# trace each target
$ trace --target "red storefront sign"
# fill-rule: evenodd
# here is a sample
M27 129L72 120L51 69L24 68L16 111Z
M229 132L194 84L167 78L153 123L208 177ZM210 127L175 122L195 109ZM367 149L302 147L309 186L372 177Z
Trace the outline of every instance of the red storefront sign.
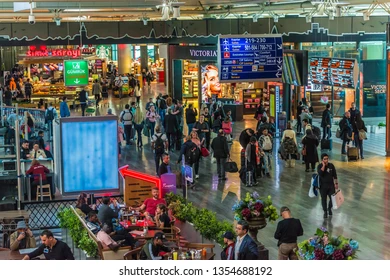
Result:
M35 47L37 46L30 46L30 47L26 54L27 57L69 57L76 58L81 56L81 54L94 54L97 50L93 47L89 46L88 48L66 49L49 49L45 46Z

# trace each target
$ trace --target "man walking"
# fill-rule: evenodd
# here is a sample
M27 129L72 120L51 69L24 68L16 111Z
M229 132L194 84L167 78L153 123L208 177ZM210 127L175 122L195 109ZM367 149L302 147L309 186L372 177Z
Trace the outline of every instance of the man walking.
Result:
M324 213L324 218L328 218L328 212L331 217L332 215L332 204L331 195L333 195L338 187L338 182L337 173L335 167L332 163L329 163L329 158L328 154L324 153L321 157L322 162L318 165L317 170L319 177L320 192L322 201L322 205ZM327 197L329 197L329 204L327 207Z
M326 109L324 110L322 115L321 126L323 129L323 139L330 139L331 137L331 114L330 112L331 106L332 105L328 104L326 105Z
M85 116L85 111L88 99L88 93L84 87L80 92L79 95L79 99L82 111L82 116Z
M217 137L213 139L211 146L213 150L213 154L216 159L217 163L217 167L218 177L221 180L226 180L225 173L225 165L226 161L229 156L229 151L226 137L225 137L222 129L221 128L218 132L218 136Z
M131 145L131 140L130 142L131 137L132 127L133 115L130 109L130 105L128 104L125 105L125 110L121 112L120 116L120 120L124 125L124 130L126 139L126 143L127 145Z
M235 260L257 260L259 256L258 249L256 244L252 238L248 235L249 227L249 226L248 222L244 220L240 220L237 224L236 229L237 238L235 246Z
M293 249L297 249L297 237L303 235L303 229L301 223L299 219L292 218L291 213L289 207L283 206L280 211L280 214L284 219L278 223L277 228L273 237L278 240L278 260L297 260L297 257Z
M352 126L350 120L350 116L351 116L349 111L347 111L344 115L343 119L340 121L339 126L341 132L340 136L343 141L342 143L341 154L345 155L347 154L346 149L346 145L349 144L349 143L352 138L352 130L353 132Z
M115 85L118 89L119 98L121 99L122 98L123 90L123 85L124 83L122 79L121 75L119 75L118 80L115 81Z

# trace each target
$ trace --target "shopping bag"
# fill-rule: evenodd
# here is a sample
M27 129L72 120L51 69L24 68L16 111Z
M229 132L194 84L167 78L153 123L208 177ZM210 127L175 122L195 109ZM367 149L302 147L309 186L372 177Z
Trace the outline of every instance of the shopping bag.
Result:
M344 200L344 198L341 190L339 189L331 196L332 202L332 207L335 211L336 210L343 204Z
M230 173L234 173L238 172L238 168L236 163L232 161L231 161L230 157L226 163L225 163L224 167L226 172Z
M311 185L312 186L315 188L320 188L319 181L319 177L317 173L316 174L312 174Z
M210 153L207 148L202 146L201 149L201 153L203 157L207 157L211 154Z
M308 195L309 195L310 198L313 198L317 196L318 194L318 193L317 191L317 195L316 195L314 191L315 187L314 189L313 185L311 185L309 191Z

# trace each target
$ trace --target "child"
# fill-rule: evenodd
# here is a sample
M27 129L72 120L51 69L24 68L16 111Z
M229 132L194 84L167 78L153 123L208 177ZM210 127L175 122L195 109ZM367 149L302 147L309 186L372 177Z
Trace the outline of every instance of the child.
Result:
M224 133L227 138L227 141L230 142L231 140L232 127L232 123L229 117L226 117L222 124L222 128Z

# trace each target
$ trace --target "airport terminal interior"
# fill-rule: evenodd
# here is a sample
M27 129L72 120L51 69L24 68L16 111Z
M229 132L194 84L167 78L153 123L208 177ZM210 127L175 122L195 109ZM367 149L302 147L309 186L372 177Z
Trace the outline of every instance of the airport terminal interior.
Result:
M53 2L49 0L0 2L0 117L0 260L43 259L64 259L137 260L141 259L234 260L325 260L390 260L390 145L388 128L390 51L388 39L390 4L379 0L264 1L196 0L106 1L98 0Z

